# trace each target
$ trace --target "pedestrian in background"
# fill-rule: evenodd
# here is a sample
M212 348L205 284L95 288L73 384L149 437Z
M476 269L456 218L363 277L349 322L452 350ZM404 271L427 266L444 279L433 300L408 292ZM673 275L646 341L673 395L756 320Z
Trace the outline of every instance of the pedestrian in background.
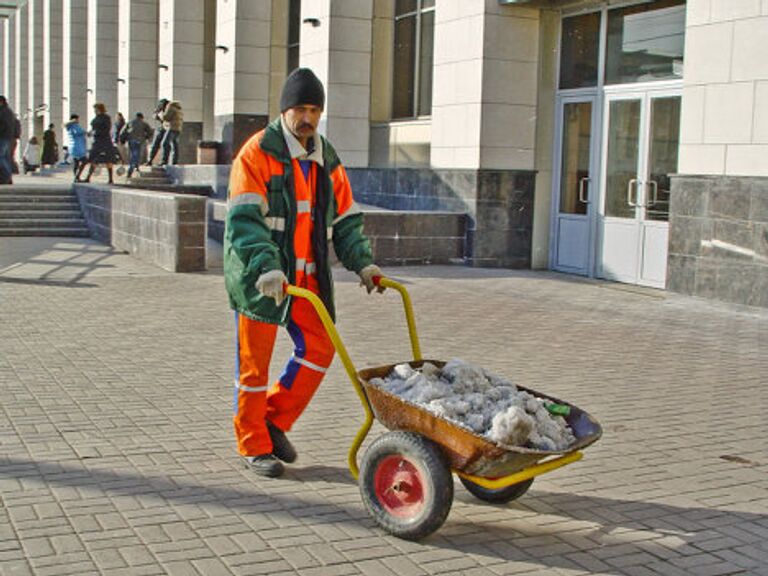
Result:
M91 129L90 134L93 140L88 159L89 165L89 171L84 181L89 183L96 165L106 165L108 173L108 183L113 184L113 165L117 156L117 152L112 140L112 124L110 116L107 113L105 105L101 102L94 104L93 108L95 115L91 122ZM82 167L78 175L78 179L82 171Z
M145 166L151 166L155 157L159 151L165 135L165 130L163 126L162 115L168 102L165 98L159 100L153 114L156 124L154 136Z
M79 175L87 161L87 150L86 131L79 123L79 115L71 114L69 122L65 125L66 139L70 157L73 163L73 173L75 181L79 181Z
M162 116L165 133L162 143L163 154L162 165L166 165L170 164L175 165L178 163L178 141L183 125L183 112L179 103L175 101L169 101L166 106Z
M16 137L16 118L15 114L8 104L7 100L5 96L0 96L0 184L12 184L13 167L12 154Z
M11 154L12 170L13 174L19 174L19 166L16 158L16 152L21 136L22 131L21 124L18 114L14 114L14 137L12 141L11 150Z
M363 214L354 201L347 174L331 144L316 132L326 100L323 85L310 69L298 68L287 77L280 99L281 115L244 144L233 163L230 181L224 250L224 274L230 305L236 312L235 322L237 333L234 426L240 455L246 466L261 476L276 477L284 472L283 462L293 462L298 455L285 434L304 411L330 366L336 351L314 307L304 298L285 298L284 287L288 282L316 293L334 318L332 278L329 259L329 240L343 265L358 274L369 293L375 288L374 278L383 274L373 262L370 244L362 232ZM268 371L279 324L285 326L296 347L281 376L270 385Z
M43 141L42 154L40 162L41 166L55 166L58 161L58 144L56 140L55 126L52 122L43 134Z
M123 164L126 163L128 156L127 157L126 144L127 141L124 137L124 131L127 125L124 117L121 112L117 112L112 127L112 139L119 156L116 160Z
M22 157L23 173L26 174L37 171L40 167L40 163L41 153L37 138L33 135L29 140L26 146Z
M129 148L130 156L128 175L130 179L134 171L138 171L142 152L147 142L152 135L153 131L147 122L144 121L144 117L141 112L137 112L134 119L129 123L124 132L126 136Z

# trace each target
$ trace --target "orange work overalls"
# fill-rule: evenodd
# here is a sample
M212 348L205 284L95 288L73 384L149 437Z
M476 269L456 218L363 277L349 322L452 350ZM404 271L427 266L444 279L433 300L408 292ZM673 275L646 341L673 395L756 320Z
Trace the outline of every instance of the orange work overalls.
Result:
M270 387L268 372L276 336L278 325L256 321L236 313L237 332L236 383L234 405L234 423L240 455L253 456L272 452L272 445L265 419L284 431L288 431L301 414L313 396L332 361L335 352L334 347L312 305L306 299L298 298L293 301L287 330L294 343L294 351L279 378ZM294 237L294 249L296 260L296 285L319 293L311 242L312 230L312 210L314 203L317 166L315 162L310 162L309 174L305 177L298 159L292 159L297 210Z

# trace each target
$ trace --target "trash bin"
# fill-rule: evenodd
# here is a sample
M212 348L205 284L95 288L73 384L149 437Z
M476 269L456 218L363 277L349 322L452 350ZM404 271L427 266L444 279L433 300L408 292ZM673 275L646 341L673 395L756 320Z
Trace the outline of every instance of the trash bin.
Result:
M197 149L197 164L218 164L217 160L219 145L218 141L199 141Z

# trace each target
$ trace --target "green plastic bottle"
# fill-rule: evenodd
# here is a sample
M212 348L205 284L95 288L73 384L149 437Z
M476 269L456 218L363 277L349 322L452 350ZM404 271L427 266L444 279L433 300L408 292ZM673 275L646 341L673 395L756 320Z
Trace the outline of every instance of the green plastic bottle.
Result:
M567 417L570 413L571 408L568 405L555 403L545 402L544 405L547 410L553 415L557 415Z

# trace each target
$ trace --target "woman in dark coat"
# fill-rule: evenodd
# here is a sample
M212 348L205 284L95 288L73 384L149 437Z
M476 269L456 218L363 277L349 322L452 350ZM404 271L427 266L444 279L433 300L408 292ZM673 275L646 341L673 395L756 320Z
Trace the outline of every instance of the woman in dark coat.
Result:
M113 164L117 155L117 152L112 140L112 136L111 132L112 124L110 116L106 112L106 106L102 103L96 103L93 107L95 115L91 122L91 135L93 140L88 159L89 163L89 171L84 181L89 182L96 165L105 164L107 167L109 178L109 183L113 184Z
M47 165L52 166L56 164L58 160L58 146L55 133L55 125L50 123L48 130L44 131L43 138L43 143L41 159L41 166L45 166Z

